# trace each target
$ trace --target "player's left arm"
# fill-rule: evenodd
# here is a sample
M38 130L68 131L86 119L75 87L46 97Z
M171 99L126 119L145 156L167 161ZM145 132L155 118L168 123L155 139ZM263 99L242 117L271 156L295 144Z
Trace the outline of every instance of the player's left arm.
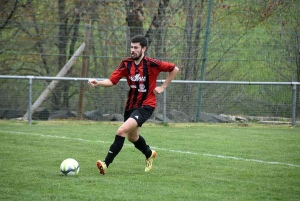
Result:
M157 86L154 90L153 92L156 94L159 94L163 92L168 86L175 77L179 71L179 68L175 66L173 70L169 72L169 73L165 81L161 86Z

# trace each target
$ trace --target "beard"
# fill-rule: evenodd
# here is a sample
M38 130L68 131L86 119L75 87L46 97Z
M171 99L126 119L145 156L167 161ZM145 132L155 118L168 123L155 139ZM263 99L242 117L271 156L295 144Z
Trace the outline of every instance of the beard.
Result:
M140 54L134 54L136 53L131 54L131 58L134 60L139 60L142 56L142 52L138 53Z

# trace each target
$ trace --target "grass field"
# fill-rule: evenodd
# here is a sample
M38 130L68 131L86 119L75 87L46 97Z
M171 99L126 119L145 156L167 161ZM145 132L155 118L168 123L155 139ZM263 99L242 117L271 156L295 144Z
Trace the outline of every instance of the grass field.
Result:
M276 200L300 200L300 127L292 128L285 126L251 124L247 127L243 127L236 124L172 124L165 126L154 124L144 124L141 133L158 154L152 172L144 173L144 156L127 141L121 152L109 168L105 176L100 175L94 163L99 159L103 160L114 137L116 131L120 123L110 123L83 121L56 121L36 122L29 126L27 122L9 121L0 121L0 162L1 166L0 177L0 200L148 200L165 201L176 200ZM61 175L59 169L60 163L65 159L70 157L76 159L80 164L80 175L67 177Z

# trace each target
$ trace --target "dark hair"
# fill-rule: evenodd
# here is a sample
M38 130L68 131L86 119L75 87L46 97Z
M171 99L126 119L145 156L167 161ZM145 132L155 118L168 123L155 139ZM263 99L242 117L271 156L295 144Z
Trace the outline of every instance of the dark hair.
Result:
M142 47L147 47L148 43L147 38L142 35L138 35L134 36L131 40L131 43L140 43L141 47L144 48Z

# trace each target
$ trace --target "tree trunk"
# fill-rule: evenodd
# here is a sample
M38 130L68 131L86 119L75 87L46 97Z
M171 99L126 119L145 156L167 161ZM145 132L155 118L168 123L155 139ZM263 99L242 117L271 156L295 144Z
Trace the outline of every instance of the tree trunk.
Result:
M81 77L83 78L87 77L87 71L89 63L90 48L90 44L91 28L92 28L90 24L86 24L85 27L85 41L86 45L83 53L82 66L81 73ZM80 82L80 87L77 112L78 112L77 117L78 121L82 119L83 111L83 102L84 96L85 86L84 82Z
M58 14L60 26L59 24L58 44L58 48L59 52L58 59L58 70L59 72L66 62L67 58L66 50L68 42L68 32L67 34L68 19L65 13L66 5L66 4L65 0L58 0ZM52 100L52 110L65 109L67 109L68 105L67 104L63 99L67 96L65 91L67 87L65 86L69 83L63 81L58 84L57 89L53 93L51 98Z
M162 41L163 36L162 35L163 31L165 28L165 18L166 8L168 7L169 1L170 0L161 0L163 1L159 1L159 4L158 9L156 15L154 15L153 19L145 36L148 40L148 46L150 46L155 39L156 43L156 51L154 51L158 54L154 56L158 57L162 57L163 55L162 49L163 45L163 39Z
M191 65L191 62L193 58L192 51L192 46L193 46L192 42L192 38L194 19L193 21L194 13L193 0L188 0L184 2L184 4L186 15L186 20L184 32L184 37L186 41L184 49L184 53L186 56L182 63L183 63L184 68L182 74L183 77L181 78L184 80L191 80L191 78L193 74L193 69Z
M144 18L143 13L144 15L143 8L143 0L127 0L125 1L126 7L126 12L127 14L126 21L130 30L130 38L131 38L136 35L142 35L144 34L143 23Z
M8 3L8 1L1 1L0 3L1 11L0 18L2 18L3 22L0 26L0 30L4 29L8 23L9 21L12 17L14 13L17 8L18 0L13 1L15 2ZM6 7L11 7L10 9L6 11L4 8ZM7 6L7 4L11 4L11 6Z

